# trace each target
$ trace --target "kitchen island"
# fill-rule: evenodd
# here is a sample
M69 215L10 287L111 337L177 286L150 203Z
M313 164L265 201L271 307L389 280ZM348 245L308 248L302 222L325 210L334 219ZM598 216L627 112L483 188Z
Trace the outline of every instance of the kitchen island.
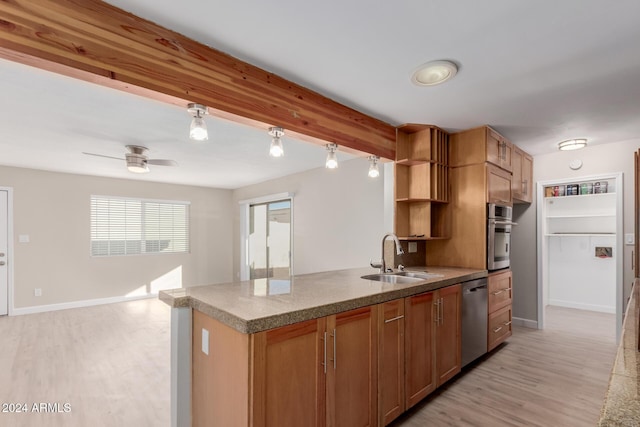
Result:
M325 410L329 405L338 406L344 401L325 391L341 382L326 366L350 366L353 373L363 366L370 366L368 380L357 383L368 390L371 419L369 425L380 425L376 407L378 400L378 346L382 346L383 338L378 342L378 335L391 336L392 329L381 329L403 320L404 314L386 318L385 314L399 302L404 313L404 300L414 296L430 295L463 282L488 276L485 270L455 268L429 267L428 272L439 276L410 283L394 284L360 278L375 271L369 268L344 270L295 276L287 280L265 279L161 291L160 299L172 307L172 424L176 426L204 425L213 418L221 425L266 425L266 407L283 411L309 411L317 415L316 421L307 425L323 425L340 410ZM281 407L265 400L277 396L277 389L270 390L272 383L282 381L300 382L288 385L289 389L310 392L313 404L305 407L303 398L292 399L297 402L293 407L285 402ZM290 371L267 372L266 360L272 356L281 360L292 359L282 366ZM438 298L438 318L431 322L445 323L446 312L444 298ZM346 346L350 344L359 352L349 365ZM269 344L273 342L279 345L285 341L293 345L286 348L273 347L275 353L271 356ZM459 291L452 314L459 316ZM381 362L390 353L388 345L380 357ZM370 349L366 358L362 358L362 346ZM342 348L337 343L342 339L348 340ZM395 337L403 339L403 327ZM433 301L425 305L431 313ZM452 332L459 339L459 327Z

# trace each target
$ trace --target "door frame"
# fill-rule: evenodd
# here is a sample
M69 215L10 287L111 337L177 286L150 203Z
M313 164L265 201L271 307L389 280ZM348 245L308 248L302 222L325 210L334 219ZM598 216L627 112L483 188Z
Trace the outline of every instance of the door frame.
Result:
M623 212L624 208L623 201L624 192L622 172L611 173L550 180L537 182L536 216L537 236L537 319L538 329L544 329L545 319L545 303L548 299L548 293L545 273L547 268L546 263L546 241L543 235L544 229L543 209L544 205L544 188L552 185L581 183L586 181L615 180L616 198L616 244L615 249L617 254L616 261L616 338L618 342L621 335L624 310L624 233Z
M7 258L8 275L7 294L8 316L12 316L14 313L14 269L13 257L14 251L14 246L13 205L13 187L8 187L0 186L0 191L7 191L7 229L7 238L8 242L7 251L9 255Z
M251 205L261 204L286 200L289 200L291 205L290 210L290 275L294 276L294 241L293 237L294 233L294 193L289 192L285 193L280 193L239 201L240 207L240 259L239 272L241 281L249 280L250 276L250 270L248 262L248 253L249 247L248 243L250 226L249 222L250 218L249 210Z

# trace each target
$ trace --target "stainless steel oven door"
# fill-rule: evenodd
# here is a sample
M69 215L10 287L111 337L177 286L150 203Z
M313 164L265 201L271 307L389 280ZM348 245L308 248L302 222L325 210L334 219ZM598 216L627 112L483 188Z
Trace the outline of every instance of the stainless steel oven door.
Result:
M488 222L487 245L487 269L491 271L506 268L510 266L511 228L513 223L509 221L502 221L493 219L489 219Z

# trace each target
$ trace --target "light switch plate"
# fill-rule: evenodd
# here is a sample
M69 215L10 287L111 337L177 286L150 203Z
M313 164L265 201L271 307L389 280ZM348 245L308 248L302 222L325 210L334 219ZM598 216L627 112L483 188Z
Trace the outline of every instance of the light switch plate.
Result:
M209 331L203 328L202 331L202 352L207 355L209 355Z
M625 236L625 244L628 245L634 245L634 234L632 233L626 233Z
M30 238L29 235L25 234L21 234L23 235L19 235L19 243L28 243L30 242Z

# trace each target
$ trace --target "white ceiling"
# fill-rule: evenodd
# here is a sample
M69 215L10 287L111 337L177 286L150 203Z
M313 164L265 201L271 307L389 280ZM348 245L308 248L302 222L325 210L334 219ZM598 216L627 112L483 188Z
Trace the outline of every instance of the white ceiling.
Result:
M532 155L555 151L557 141L584 136L593 145L640 138L640 3L636 0L578 0L548 1L478 0L436 1L327 0L319 2L245 0L240 2L184 0L108 0L112 4L324 94L340 102L395 125L406 123L431 123L452 131L489 124ZM115 160L82 157L81 150L119 156L127 142L148 145L154 158L172 158L180 162L180 168L155 168L142 179L231 188L323 165L324 148L304 143L287 143L287 157L277 160L267 157L268 139L258 130L210 119L210 142L199 145L189 141L184 133L190 119L182 109L60 77L2 62L0 126L2 130L0 163L49 169L72 167L83 173L131 177ZM410 75L420 63L446 58L460 64L457 77L443 86L423 88L411 84Z

